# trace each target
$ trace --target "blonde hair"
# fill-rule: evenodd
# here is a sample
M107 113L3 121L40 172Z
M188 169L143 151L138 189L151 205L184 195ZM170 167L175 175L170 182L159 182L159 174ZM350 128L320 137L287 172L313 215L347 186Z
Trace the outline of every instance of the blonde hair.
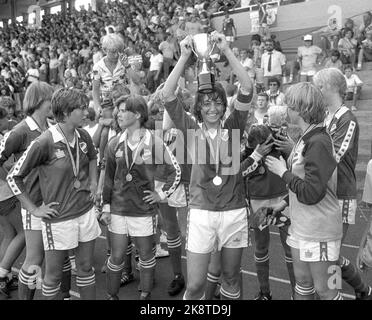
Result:
M287 111L287 106L282 106L272 105L274 106L270 106L267 112L269 120L269 125L277 126L278 127L286 123Z
M324 87L332 91L338 91L339 95L343 98L346 92L347 88L347 84L345 78L343 74L339 69L335 68L327 68L317 72L314 76L313 80L314 84L318 87Z
M325 118L326 112L326 107L323 96L320 90L314 85L308 82L301 82L289 87L285 94L285 102L289 108L294 110L298 112L305 122L311 124L318 124L323 122Z
M111 33L103 37L102 42L102 46L103 50L107 51L108 50L112 50L123 51L124 49L124 43L123 39L120 35Z
M32 82L26 91L23 103L23 108L24 112L28 115L32 115L36 110L40 108L40 107L44 101L51 100L54 90L52 86L45 82L39 81L35 81L37 82Z

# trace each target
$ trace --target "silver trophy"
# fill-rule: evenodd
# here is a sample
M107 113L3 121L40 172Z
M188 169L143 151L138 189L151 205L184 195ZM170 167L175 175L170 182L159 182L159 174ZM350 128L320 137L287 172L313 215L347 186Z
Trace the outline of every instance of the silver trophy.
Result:
M201 33L193 36L193 44L192 49L198 60L198 69L199 69L197 78L198 82L198 92L206 94L210 93L214 91L215 77L214 72L211 71L211 66L212 62L210 56L213 51L216 43L212 40L210 35L206 33Z

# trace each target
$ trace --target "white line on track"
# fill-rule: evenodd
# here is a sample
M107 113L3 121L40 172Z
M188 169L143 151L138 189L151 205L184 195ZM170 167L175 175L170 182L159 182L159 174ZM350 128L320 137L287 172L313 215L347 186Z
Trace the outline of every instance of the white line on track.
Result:
M80 295L79 293L72 290L70 290L69 294L70 292L70 296L71 295L79 299L80 299ZM16 273L17 274L18 274L20 270L18 268L14 267L12 267L12 272Z

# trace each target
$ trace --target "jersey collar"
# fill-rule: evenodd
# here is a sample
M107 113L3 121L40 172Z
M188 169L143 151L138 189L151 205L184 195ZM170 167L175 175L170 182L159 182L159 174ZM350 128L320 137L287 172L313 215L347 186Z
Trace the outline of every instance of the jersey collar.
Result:
M57 128L58 123L49 128L49 130L51 133L53 138L53 142L56 143L60 142L60 141L64 142L64 138L62 134L61 134ZM80 133L75 128L75 133L76 133L78 138L80 138Z

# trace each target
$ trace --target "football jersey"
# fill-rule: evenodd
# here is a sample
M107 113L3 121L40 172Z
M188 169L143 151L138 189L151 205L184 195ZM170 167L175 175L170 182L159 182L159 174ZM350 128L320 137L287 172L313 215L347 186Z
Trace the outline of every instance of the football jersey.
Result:
M63 136L57 128L55 124L33 141L17 162L9 173L7 178L9 186L15 195L23 194L26 190L23 180L32 170L37 169L39 173L39 180L42 197L45 204L55 202L60 203L53 207L59 212L59 216L46 221L53 223L72 219L84 214L90 210L93 206L90 193L89 167L90 161L94 160L96 163L96 152L91 138L85 130L81 129L76 129L76 134L74 147L70 146L72 154L75 162L79 151L79 162L78 179L81 185L77 188L74 187L75 178L67 146L64 141ZM78 150L75 149L77 144Z
M0 144L0 166L6 165L5 166L8 172L12 168L8 164L11 157L14 156L10 164L14 164L14 161L18 161L19 159L26 150L33 140L41 135L42 131L32 117L27 117L14 127L10 132L6 133ZM42 204L42 198L38 182L38 171L35 167L25 178L25 187L30 196L31 200L38 206Z
M165 163L171 164L169 167L173 169L168 172L167 181L163 187L162 191L165 197L169 197L176 189L180 182L181 178L181 170L176 159L168 147L166 147L162 140L154 135L147 129L138 145L132 149L127 142L127 135L126 131L120 135L110 140L106 153L106 168L103 192L103 209L117 215L126 216L148 216L155 215L157 206L153 204L149 204L142 199L148 194L143 192L147 190L154 191L154 176L157 164L161 165ZM127 149L128 163L125 154ZM127 179L129 173L130 175L130 180Z
M337 185L337 195L339 199L356 199L357 191L355 170L358 154L359 128L358 122L355 116L346 106L343 106L336 111L334 115L328 115L325 122L326 122L327 129L333 141L336 154L335 158L338 164Z
M188 115L183 109L182 104L178 99L165 103L165 107L176 128L182 132L185 138L190 156L187 163L192 164L190 184L190 197L189 208L213 211L225 211L242 208L246 206L245 199L244 182L240 170L240 145L245 126L252 97L252 95L244 95L240 93L235 103L235 109L224 123L221 124L221 132L213 137L204 131L202 124L197 123L194 118ZM219 167L217 171L216 165L217 143L220 138L220 148ZM217 174L222 180L221 185L215 185L213 181ZM215 152L211 151L210 142L213 147Z
M340 240L342 237L342 219L336 194L337 180L337 164L334 158L334 151L331 138L327 132L325 127L318 126L306 132L299 140L293 149L288 161L289 166L289 170L284 173L282 178L288 186L289 190L289 214L292 222L288 233L301 240L307 241L322 242Z

